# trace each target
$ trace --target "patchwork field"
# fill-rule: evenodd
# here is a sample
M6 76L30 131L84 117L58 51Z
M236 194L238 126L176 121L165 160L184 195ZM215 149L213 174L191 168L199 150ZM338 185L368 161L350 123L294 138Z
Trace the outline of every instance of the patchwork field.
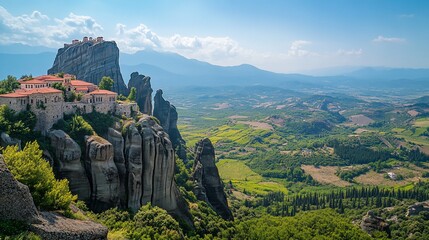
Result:
M281 191L287 193L286 187L282 184L263 177L257 173L251 170L243 161L237 160L227 159L223 159L225 160L220 160L217 164L220 176L225 183L231 181L234 187L235 188L242 192L247 192L252 194L256 194L263 195L271 191Z
M341 179L335 174L338 168L339 167L331 166L324 166L316 167L312 165L302 165L301 167L305 172L305 173L309 174L318 182L322 184L330 184L336 186L343 187L351 185L352 184L348 182Z
M245 146L252 143L255 138L265 135L270 134L270 136L263 139L266 141L276 140L280 140L280 137L274 133L271 134L271 129L264 129L268 126L262 125L258 125L258 127L251 125L246 122L246 124L242 123L239 123L210 128L209 130L200 130L192 129L192 125L180 125L178 126L183 136L187 141L187 145L190 147L194 146L196 142L205 137L209 137L213 144L220 142L229 142L234 144L238 146Z

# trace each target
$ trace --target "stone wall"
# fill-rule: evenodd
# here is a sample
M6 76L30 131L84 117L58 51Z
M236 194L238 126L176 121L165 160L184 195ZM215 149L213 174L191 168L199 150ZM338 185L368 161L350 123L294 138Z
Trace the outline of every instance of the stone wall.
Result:
M127 117L132 117L133 115L133 113L135 113L139 111L139 107L138 107L137 103L118 103L116 104L115 115L120 116L124 115Z
M25 97L15 98L0 98L0 105L4 105L3 104L8 106L15 111L19 112L25 110L27 106L28 102L28 100L27 96L23 96Z

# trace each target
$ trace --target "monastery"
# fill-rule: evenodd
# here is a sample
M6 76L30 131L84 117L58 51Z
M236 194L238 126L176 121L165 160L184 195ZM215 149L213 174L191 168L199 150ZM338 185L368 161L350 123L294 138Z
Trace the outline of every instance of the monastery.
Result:
M98 86L91 83L80 80L76 80L74 75L66 74L62 77L51 75L45 75L36 77L28 80L24 79L17 80L20 84L20 88L14 92L0 95L0 105L5 104L17 112L25 110L29 110L35 113L37 117L37 122L34 130L40 131L44 134L60 119L62 119L64 114L73 114L78 112L83 113L90 113L94 111L102 113L130 117L139 110L136 103L124 103L116 101L117 93L111 91L98 89ZM70 94L74 92L81 95L81 98L72 102L65 102L63 91L51 87L56 83L61 83L66 89L66 95Z

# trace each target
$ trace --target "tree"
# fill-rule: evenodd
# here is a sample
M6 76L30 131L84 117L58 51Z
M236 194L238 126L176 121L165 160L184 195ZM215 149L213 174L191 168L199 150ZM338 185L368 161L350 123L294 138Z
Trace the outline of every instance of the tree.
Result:
M111 90L114 83L114 82L110 77L104 76L101 80L99 84L99 88L105 90L109 90L109 91Z
M39 149L39 144L35 141L27 143L22 151L19 150L18 146L8 146L3 152L5 162L11 172L18 181L28 186L31 194L36 205L44 209L51 210L69 210L70 203L76 199L76 196L72 195L69 189L67 179L56 180L52 169L47 161L42 158L42 150Z
M136 89L137 88L133 87L130 89L130 93L128 97L128 100L133 101L137 100L136 99Z
M0 82L0 94L3 94L12 92L16 89L18 89L20 85L19 83L14 76L8 75L7 78L1 81Z

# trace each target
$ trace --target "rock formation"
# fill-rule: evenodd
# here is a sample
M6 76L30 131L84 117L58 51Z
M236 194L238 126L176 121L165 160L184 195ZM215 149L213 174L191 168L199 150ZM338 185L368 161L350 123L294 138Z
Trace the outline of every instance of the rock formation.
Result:
M57 177L62 179L64 178L68 179L70 189L73 194L77 194L81 200L88 202L89 200L91 191L88 179L86 175L85 169L81 161L81 149L79 145L68 135L61 130L54 130L49 132L48 136L50 140L51 144L51 148L53 152L54 163L53 165L54 171Z
M195 184L194 192L198 199L202 201L206 201L221 217L228 220L232 220L233 217L228 205L223 183L220 178L215 162L215 153L214 148L211 142L207 137L197 143L195 149L195 158L192 177Z
M114 162L114 152L112 144L106 140L98 136L85 137L86 146L86 150L84 158L85 160L85 167L88 173L88 176L91 188L91 208L95 211L102 211L112 207L113 206L119 206L119 186L120 184L118 170Z
M130 75L130 79L128 83L128 88L130 89L133 87L137 88L136 89L136 101L139 107L141 112L147 114L151 115L152 113L152 94L153 90L152 90L150 81L151 77L142 75L137 72L134 72Z
M108 138L107 140L113 145L114 153L114 162L117 168L119 177L119 193L120 207L122 208L126 208L127 206L127 195L126 197L127 192L126 189L127 173L125 161L124 150L124 140L122 137L121 133L112 128L108 128Z
M10 137L7 133L3 132L0 135L0 146L2 147L6 147L10 145L18 145L19 149L21 149L21 140Z
M412 204L414 205L409 206L407 211L406 216L408 217L416 215L418 215L420 212L429 211L429 201L424 201L426 202L419 202Z
M17 181L7 167L5 163L2 155L0 155L0 220L16 220L23 221L29 223L34 223L38 222L39 215L33 201L33 199L27 186Z
M113 91L126 95L128 95L128 90L124 82L120 71L119 60L119 49L114 41L108 41L96 42L88 41L67 46L59 49L52 68L48 70L48 74L53 74L62 72L76 75L77 79L81 79L91 83L98 84L101 80L103 76L109 76L114 80Z
M185 161L187 161L186 150L186 143L183 139L177 127L178 114L175 107L169 103L171 102L165 100L162 95L163 91L158 89L154 98L154 108L153 115L160 121L161 125L164 129L169 135L174 149L175 149L176 153L179 157Z
M372 211L368 211L366 215L362 218L362 221L360 225L361 229L370 234L371 234L375 231L384 231L388 233L390 236L389 224L383 219L374 215L376 214Z
M108 229L104 226L98 223L90 221L85 221L66 218L56 213L52 212L41 212L41 222L30 226L30 230L34 232L38 235L43 239L51 239L72 240L79 239L98 240L107 239Z
M15 220L25 222L29 224L29 230L35 233L44 239L60 239L69 240L80 239L107 239L108 229L101 224L90 221L84 221L66 218L56 213L50 212L38 212L34 203L28 187L15 179L4 162L2 154L0 157L0 220Z
M186 201L182 197L174 180L175 158L173 147L168 135L152 116L144 115L138 122L131 121L126 123L121 132L112 128L108 129L107 140L97 136L85 136L85 150L81 157L85 163L85 176L88 180L90 188L89 207L94 211L98 212L109 208L118 206L124 209L131 209L134 213L143 205L147 203L157 206L182 219L190 225L192 225L191 219ZM82 170L77 163L79 158L73 142L65 145L69 141L68 136L61 131L53 130L50 135L55 162L59 163L58 173L68 179L73 190L80 186L81 180L69 176L79 176ZM78 192L78 198L82 198Z

